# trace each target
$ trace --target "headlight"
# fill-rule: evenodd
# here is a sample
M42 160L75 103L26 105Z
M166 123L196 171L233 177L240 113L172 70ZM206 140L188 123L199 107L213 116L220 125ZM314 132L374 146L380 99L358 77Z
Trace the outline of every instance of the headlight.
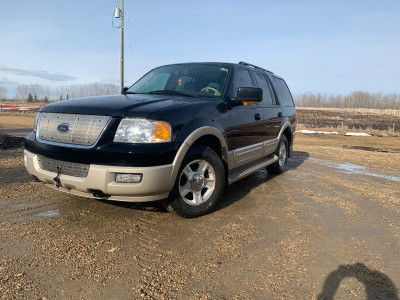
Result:
M161 121L152 121L145 119L132 119L126 118L121 120L121 122L117 130L114 138L114 142L129 143L156 143L171 142L171 127L169 123Z
M33 128L33 132L36 132L37 130L38 122L40 118L40 113L37 113L36 117L35 118Z

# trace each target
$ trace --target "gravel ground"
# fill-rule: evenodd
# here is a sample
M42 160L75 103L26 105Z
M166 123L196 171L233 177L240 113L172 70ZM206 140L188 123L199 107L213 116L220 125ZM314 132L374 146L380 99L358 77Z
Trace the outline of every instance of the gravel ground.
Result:
M370 151L374 147L400 149L399 138L357 138L309 136L297 135L294 155L289 161L289 171L279 176L271 176L265 171L260 171L230 186L224 198L213 213L195 219L187 220L165 212L156 204L129 204L105 202L68 195L48 188L30 179L23 167L22 149L0 150L0 299L333 299L399 299L400 273L400 153ZM342 146L369 146L369 151L348 148Z

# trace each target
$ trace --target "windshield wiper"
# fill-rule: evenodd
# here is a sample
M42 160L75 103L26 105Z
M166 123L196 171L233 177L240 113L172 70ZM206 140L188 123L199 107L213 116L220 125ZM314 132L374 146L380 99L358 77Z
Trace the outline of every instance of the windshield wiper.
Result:
M154 91L151 91L147 93L150 94L161 94L176 95L190 97L195 97L195 96L183 93L178 91L172 90L158 90Z
M140 93L126 91L124 94L138 94Z

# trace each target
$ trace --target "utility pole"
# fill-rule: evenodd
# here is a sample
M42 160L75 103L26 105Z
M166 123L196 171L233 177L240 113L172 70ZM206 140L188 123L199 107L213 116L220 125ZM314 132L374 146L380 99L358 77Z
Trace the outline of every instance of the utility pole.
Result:
M121 92L124 86L124 0L121 0L121 10L118 6L118 3L115 9L114 16L116 18L121 18L120 35L120 84Z
M121 82L120 84L121 90L123 89L124 85L124 0L121 0L121 19L120 38L121 43L120 48L120 78Z

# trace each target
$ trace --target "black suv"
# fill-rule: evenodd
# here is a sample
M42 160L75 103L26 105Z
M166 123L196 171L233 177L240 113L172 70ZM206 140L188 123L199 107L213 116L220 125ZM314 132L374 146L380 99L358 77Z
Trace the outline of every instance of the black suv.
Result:
M272 172L281 173L285 170L287 158L291 155L295 129L295 106L289 90L284 80L271 72L241 61L239 64L223 63L190 63L162 66L150 71L129 88L124 88L121 95L82 98L56 102L41 108L36 118L34 130L26 139L24 155L26 170L46 185L75 195L112 200L137 202L161 200L168 209L184 217L192 217L206 213L214 206L223 193L225 186L265 167Z

